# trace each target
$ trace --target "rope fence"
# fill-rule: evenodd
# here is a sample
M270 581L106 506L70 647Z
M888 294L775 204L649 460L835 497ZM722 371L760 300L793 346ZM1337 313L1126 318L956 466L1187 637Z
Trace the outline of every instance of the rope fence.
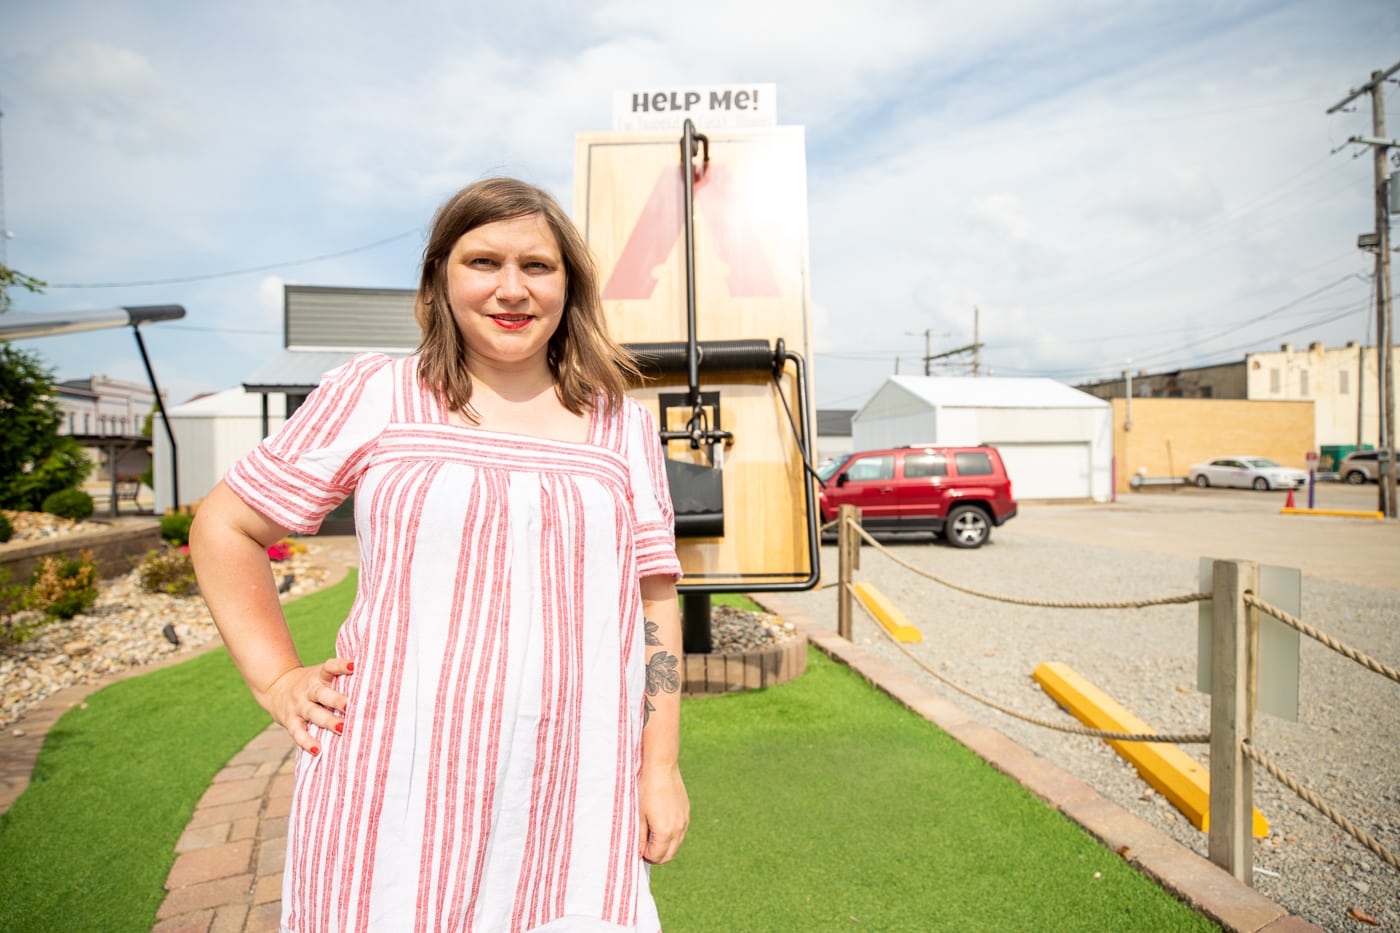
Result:
M844 523L840 518L822 527L823 533L835 526L840 534L850 534L841 548L842 569L839 587L845 587L851 577L847 563L858 565L858 549L861 540L900 567L951 590L979 598L1025 607L1084 610L1118 610L1198 603L1217 598L1211 593L1199 592L1160 597L1105 602L1032 599L985 592L952 582L902 559L873 538L853 516ZM1212 744L1212 733L1170 734L1118 733L1067 724L1028 714L993 700L945 676L893 636L882 624L876 626L892 644L926 673L953 690L986 707L1019 720L1054 731L1112 741L1182 744ZM1391 868L1400 870L1400 857L1333 808L1323 798L1294 779L1252 745L1246 729L1243 740L1238 742L1238 754L1257 764L1280 783L1325 816ZM1371 671L1400 684L1400 671L1348 646L1245 590L1237 605L1242 610L1241 621L1246 628L1255 624L1249 610L1268 615ZM1221 865L1249 884L1253 880L1247 856L1245 866L1230 864ZM1232 804L1252 812L1252 793L1247 800ZM1211 847L1213 859L1217 847L1213 839ZM1225 748L1230 748L1231 739L1225 737Z
M1286 773L1246 741L1242 746L1243 754L1259 765L1284 786L1315 808L1392 868L1400 871L1400 859L1369 834L1328 805L1323 799Z
M1248 605L1270 616L1358 664L1395 682L1400 684L1400 671L1372 658L1356 649L1352 648L1294 617L1286 612L1260 600L1252 594L1246 594L1244 601Z

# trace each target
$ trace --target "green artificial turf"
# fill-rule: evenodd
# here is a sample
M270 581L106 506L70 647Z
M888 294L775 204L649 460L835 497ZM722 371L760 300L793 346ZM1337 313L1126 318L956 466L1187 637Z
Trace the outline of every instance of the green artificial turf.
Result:
M1148 881L1075 826L922 719L887 698L849 671L812 651L807 673L798 680L762 691L684 702L683 767L694 810L689 837L677 861L654 870L652 884L668 933L849 930L1209 930L1215 927ZM64 716L49 734L29 788L0 820L0 931L148 931L153 924L178 839L214 775L270 721L252 700L223 649L107 687ZM326 657L354 596L355 577L288 605L287 615L304 657ZM715 602L754 608L746 599L715 595Z
M220 648L179 664L108 686L65 714L49 733L27 790L0 819L0 871L4 892L0 899L0 931L148 931L152 927L175 856L173 849L214 775L271 721L254 702L224 649ZM334 636L354 597L355 575L340 584L287 605L287 618L304 658L324 658L332 652Z
M692 805L691 829L676 861L652 870L652 888L667 930L683 932L860 930L899 931L1178 931L1218 929L1118 858L1081 829L923 719L887 698L850 671L813 650L803 677L762 691L688 701L683 707L682 766Z

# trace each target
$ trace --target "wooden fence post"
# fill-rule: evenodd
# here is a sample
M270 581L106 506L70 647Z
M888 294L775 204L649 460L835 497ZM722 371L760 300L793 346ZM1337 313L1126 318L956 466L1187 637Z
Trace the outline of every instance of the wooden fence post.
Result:
M852 583L854 571L859 569L859 558L860 538L856 530L860 520L860 509L844 503L838 509L838 635L851 641L853 628Z
M1246 591L1258 595L1259 566L1251 562L1217 560L1213 562L1211 650L1210 787L1208 841L1209 859L1249 886L1253 886L1253 762L1242 753L1242 743L1252 738L1257 694L1257 612L1243 603Z

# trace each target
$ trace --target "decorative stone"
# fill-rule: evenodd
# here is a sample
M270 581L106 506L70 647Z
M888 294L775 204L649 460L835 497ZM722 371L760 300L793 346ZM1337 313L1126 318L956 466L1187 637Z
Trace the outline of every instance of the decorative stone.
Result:
M805 672L807 640L794 626L771 614L751 612L727 606L715 606L712 611L711 632L713 650L707 654L686 654L683 660L683 694L693 696L722 694L772 686L796 678Z

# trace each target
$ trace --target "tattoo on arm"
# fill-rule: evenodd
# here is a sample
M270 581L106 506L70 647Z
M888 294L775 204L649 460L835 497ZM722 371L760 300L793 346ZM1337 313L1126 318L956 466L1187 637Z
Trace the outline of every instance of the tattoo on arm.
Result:
M674 654L663 650L652 653L648 659L646 669L646 694L643 720L644 728L649 719L650 714L655 708L651 698L661 692L670 693L678 692L680 688L680 673L677 669L678 659ZM662 642L656 634L658 627L656 623L645 619L645 641L647 646L662 646Z

